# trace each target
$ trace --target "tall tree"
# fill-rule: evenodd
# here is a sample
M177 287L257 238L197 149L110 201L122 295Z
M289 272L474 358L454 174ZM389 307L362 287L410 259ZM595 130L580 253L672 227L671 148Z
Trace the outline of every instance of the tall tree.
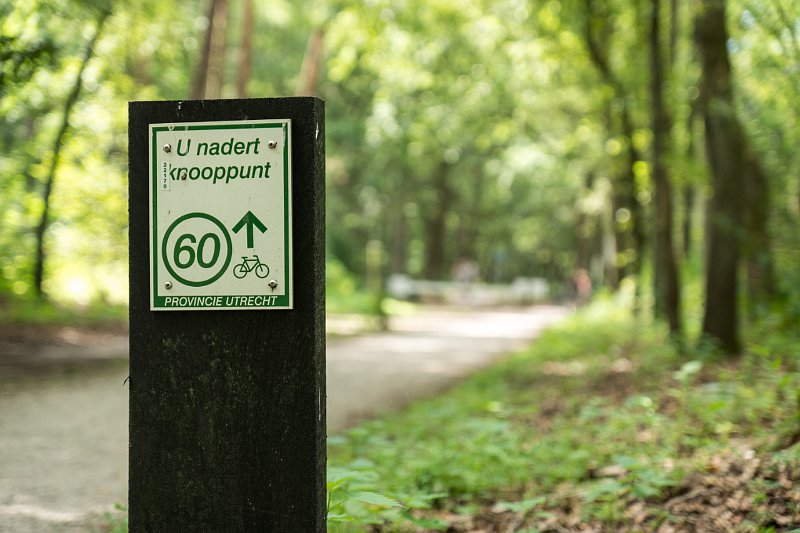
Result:
M224 81L224 59L227 43L228 0L209 0L209 6L207 12L207 25L200 57L195 72L191 92L191 99L208 99L220 97Z
M699 0L695 17L694 37L701 61L702 71L700 86L702 111L705 129L705 143L712 183L712 196L708 207L707 230L706 298L702 332L717 342L729 354L736 354L740 348L738 301L739 293L738 275L744 226L741 217L743 203L745 160L745 138L734 104L732 71L727 46L726 0Z
M72 111L79 98L83 85L83 77L87 66L94 53L95 45L101 34L104 24L111 12L109 8L103 8L100 12L96 21L94 33L87 42L84 48L79 68L71 89L65 101L62 109L60 126L53 141L52 153L47 172L42 196L43 208L37 225L34 232L35 236L35 260L33 272L34 284L34 289L38 297L44 296L43 285L46 257L44 242L50 221L50 214L51 200L62 149L65 137L69 129Z
M319 91L319 81L321 76L324 57L324 27L320 26L314 30L309 39L301 68L300 76L297 91L297 95L302 96L310 96L317 95Z
M613 135L615 119L618 123L620 130L626 141L626 151L621 173L613 182L614 188L613 198L616 212L624 208L629 214L629 221L626 225L626 231L617 231L617 248L619 252L633 252L622 254L631 256L621 268L620 277L631 275L638 277L641 270L641 261L646 243L643 208L638 198L639 188L635 173L635 165L644 158L634 142L635 127L630 102L630 92L622 82L620 76L612 69L608 41L613 33L609 19L608 6L588 0L584 0L585 16L583 34L591 62L597 70L605 84L613 90L614 105L610 106L608 121L609 134Z
M225 57L227 45L227 32L229 0L216 0L213 19L211 20L212 30L212 38L209 56L204 97L208 99L220 98L225 81Z
M696 191L695 184L690 180L686 180L681 191L681 197L683 204L682 237L682 254L684 259L689 258L692 253L692 237L695 220L695 213ZM689 102L690 108L685 127L687 135L687 140L685 148L685 156L688 162L695 161L697 157L696 126L699 119L697 106L695 102Z
M208 67L212 44L213 34L213 22L217 4L217 0L208 0L208 5L206 19L207 24L204 37L203 44L195 71L190 92L190 98L195 100L204 98L207 78Z
M745 196L747 200L744 216L747 227L744 248L748 311L751 315L769 308L769 304L797 286L796 268L780 269L781 265L795 265L798 240L797 226L800 219L799 195L800 157L796 147L800 141L800 78L794 74L800 61L800 32L796 23L800 15L800 4L791 0L738 0L731 8L738 8L730 18L739 21L732 36L735 65L748 74L737 79L740 97L742 118L749 126L745 156Z
M447 230L446 223L448 214L454 201L453 188L451 182L452 165L442 160L434 173L432 186L435 193L435 200L432 211L426 222L426 248L424 274L426 278L436 280L443 279L447 276L446 259Z
M768 177L758 155L750 144L746 142L744 195L747 199L744 221L746 226L744 252L748 306L752 315L759 307L768 303L777 296L777 285L775 277L772 247L772 240L768 225L771 208L771 197Z
M254 9L253 0L243 0L242 9L242 30L239 51L237 79L237 97L242 98L247 98L247 84L251 74L254 24Z
M651 11L650 42L651 96L651 114L653 137L652 151L653 155L653 179L655 188L654 233L653 245L654 257L654 281L655 313L657 317L666 319L673 335L680 335L681 326L680 303L680 287L673 241L673 197L672 186L666 159L670 151L670 140L672 120L664 96L666 68L661 40L661 0L652 0Z

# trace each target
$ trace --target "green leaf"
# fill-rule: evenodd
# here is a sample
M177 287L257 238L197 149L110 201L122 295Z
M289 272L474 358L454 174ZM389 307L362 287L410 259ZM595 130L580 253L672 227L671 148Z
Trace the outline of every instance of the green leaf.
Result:
M333 513L329 512L327 515L327 523L336 523L353 522L354 518L351 516L344 513Z
M443 530L448 529L450 525L447 521L437 518L422 517L418 518L413 516L408 519L414 525L428 529L439 530Z
M516 513L526 513L538 506L546 501L546 497L537 497L517 502L498 502L494 507L500 510L507 510Z
M701 370L703 366L703 362L698 360L694 360L683 364L681 368L677 371L674 374L675 379L681 382L685 382L692 376L697 373Z
M619 455L614 458L614 463L628 470L635 470L636 468L641 466L641 461L637 458L624 455Z
M328 491L333 491L341 487L349 481L358 477L359 473L354 471L347 471L349 470L331 468L327 472L327 487Z
M362 503L384 507L404 507L400 502L388 497L374 492L364 491L356 492L351 495L351 499Z
M587 490L584 494L584 501L591 502L611 496L617 496L622 494L626 489L625 485L614 479L606 479L596 484Z

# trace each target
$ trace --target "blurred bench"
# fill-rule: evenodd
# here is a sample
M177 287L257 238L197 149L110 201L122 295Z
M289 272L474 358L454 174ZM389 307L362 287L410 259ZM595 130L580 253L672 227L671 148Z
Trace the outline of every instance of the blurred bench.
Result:
M392 274L387 281L387 294L395 299L433 303L467 304L476 305L522 305L540 303L548 300L550 296L549 282L541 278L517 278L510 284L461 283L454 281L443 281L417 280L403 274Z

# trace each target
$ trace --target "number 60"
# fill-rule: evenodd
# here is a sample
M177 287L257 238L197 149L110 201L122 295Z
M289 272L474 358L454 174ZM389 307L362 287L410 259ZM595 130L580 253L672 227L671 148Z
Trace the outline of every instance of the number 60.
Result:
M182 269L186 269L193 265L196 260L201 268L210 268L216 263L220 255L221 245L219 237L214 233L207 233L201 237L198 244L195 236L189 233L181 235L177 240L173 252L173 259L176 266ZM213 251L211 255L210 260L206 261L204 251L209 240L213 241ZM185 244L187 240L191 245L197 243L196 251L190 244ZM182 253L186 257L186 261L182 260Z

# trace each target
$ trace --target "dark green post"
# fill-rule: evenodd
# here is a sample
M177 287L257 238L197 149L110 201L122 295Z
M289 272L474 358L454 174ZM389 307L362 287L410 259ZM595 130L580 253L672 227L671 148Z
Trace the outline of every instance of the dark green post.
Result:
M324 148L324 102L311 97L266 99L156 102L132 102L129 106L130 376L129 525L131 532L325 532L325 435ZM194 299L166 299L158 294L203 292L193 286L230 279L230 283L256 283L266 271L255 264L233 271L240 251L231 246L256 247L275 230L256 209L269 199L250 196L228 224L221 215L199 217L189 205L169 229L179 242L163 244L165 260L153 252L153 239L159 252L162 245L152 226L161 223L152 211L158 186L171 187L172 199L191 187L223 192L224 179L197 177L168 172L153 164L153 125L273 120L291 120L291 127L283 130L291 140L290 164L291 188L284 207L290 208L291 247L286 258L270 265L270 275L261 280L279 294L287 291L272 279L291 279L291 305L280 308L245 309L241 307L259 304L280 306L281 298L238 298L227 304L222 296ZM274 149L277 158L284 147L254 139L221 146L223 150L241 152L243 162L255 152ZM180 237L182 223L206 227L204 235ZM262 180L284 179L264 164ZM152 263L164 260L178 264L166 265L180 282ZM195 277L218 268L218 273L199 283ZM154 298L159 301L176 309L153 310ZM219 308L186 310L194 304ZM215 236L215 230L228 235L231 240ZM155 186L153 180L161 176L166 182Z

